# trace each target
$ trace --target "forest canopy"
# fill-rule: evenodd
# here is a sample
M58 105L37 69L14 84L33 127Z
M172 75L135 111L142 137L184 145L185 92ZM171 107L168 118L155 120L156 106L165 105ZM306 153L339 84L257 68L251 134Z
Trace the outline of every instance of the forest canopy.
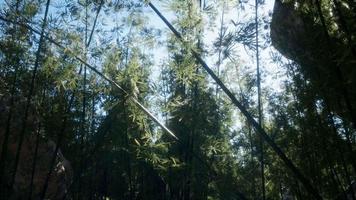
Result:
M152 1L130 0L1 0L0 10L0 199L128 199L177 200L200 199L214 200L245 199L356 199L356 2L348 0L254 0L156 0Z

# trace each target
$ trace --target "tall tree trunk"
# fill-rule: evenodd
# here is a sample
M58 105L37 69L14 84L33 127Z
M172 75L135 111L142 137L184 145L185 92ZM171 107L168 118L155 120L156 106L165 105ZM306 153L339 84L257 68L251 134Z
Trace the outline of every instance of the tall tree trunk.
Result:
M248 124L248 134L250 146L250 157L252 168L253 171L255 168L254 156L253 151L254 143L253 145L252 130L250 124ZM256 181L254 175L252 177L252 199L257 199L256 192Z
M37 71L40 65L42 48L44 41L44 35L45 29L47 25L47 19L50 1L51 0L47 0L44 16L43 22L41 28L41 32L37 50L36 53L34 68L32 72L30 85L30 89L26 99L26 102L25 109L22 121L22 126L20 132L19 140L18 145L16 151L14 168L13 171L11 175L10 183L10 187L12 190L15 179L17 172L19 162L24 139L25 133L27 130L27 123L29 111L31 105L31 101L33 97L35 89L35 84L37 76Z
M132 171L131 166L132 168L131 157L131 151L129 137L129 125L128 127L129 120L129 116L127 112L127 107L126 98L123 102L124 113L125 125L125 129L124 127L125 133L124 137L125 139L125 146L127 150L126 158L127 160L127 164L128 182L129 200L133 200L134 196L133 186L132 181Z
M258 0L255 0L255 31L256 37L255 35L256 43L256 63L257 79L257 83L258 113L258 122L261 127L263 127L263 123L262 118L263 120L261 97L261 79L260 72L259 51L259 32L258 11ZM265 181L265 173L264 152L263 137L260 135L259 140L260 159L261 173L261 182L262 200L266 200Z
M293 173L297 179L301 182L306 190L316 199L321 200L322 198L319 193L315 188L310 182L301 172L279 147L270 137L267 133L260 125L252 116L235 96L217 76L201 57L199 53L192 49L189 49L194 57L201 64L204 69L210 76L221 88L231 101L242 113L256 130L258 134L260 134L264 140L268 143L278 156L284 163ZM181 42L185 42L181 35L168 21L157 9L151 2L147 3L169 28Z

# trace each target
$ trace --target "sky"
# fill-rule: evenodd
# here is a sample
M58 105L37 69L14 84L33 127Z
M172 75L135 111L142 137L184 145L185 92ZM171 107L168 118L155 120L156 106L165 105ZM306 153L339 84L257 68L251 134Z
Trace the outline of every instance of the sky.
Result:
M271 60L271 52L276 52L272 45L264 49L260 49L260 67L262 72L262 80L261 84L262 90L267 90L278 93L279 92L283 92L283 82L287 79L284 69L279 68L278 65ZM242 18L254 17L254 1L248 1L252 4L245 5L245 11L237 12L237 6L236 1L230 1L230 8L224 16L224 21L227 25L228 31L233 31L234 29L233 25L230 21L238 21L243 20ZM237 54L237 58L239 66L251 71L256 71L256 60L255 53L246 49L241 45L237 45L235 50ZM216 26L213 28L204 32L204 43L205 47L211 50L213 41L214 42L219 34L219 29L221 12L219 12L215 22ZM156 67L153 71L159 72L160 63L167 58L167 50L163 45L162 47L155 49L155 65ZM160 29L166 33L170 31L165 25L161 19L152 12L153 11L147 11L153 14L148 14L150 25ZM274 0L265 0L264 4L259 6L259 13L271 20L272 13L274 4ZM171 23L175 20L175 15L166 7L157 1L151 1ZM215 69L214 63L217 61L217 55L205 55L204 59L211 68ZM228 79L225 83L232 91L237 93L236 85ZM157 80L158 73L153 73L152 79ZM264 101L264 106L267 110L268 104L266 99ZM268 36L269 34L269 25L265 31ZM238 116L238 109L233 115ZM240 123L236 123L235 128L238 128ZM213 1L207 0L208 4Z
M233 24L229 21L239 21L241 16L245 18L252 17L254 16L254 1L251 1L251 6L246 6L246 12L237 12L237 3L230 3L230 8L228 12L224 16L224 20L228 26L227 25L228 31L233 31ZM279 74L278 70L277 65L272 62L270 58L270 54L271 48L274 50L272 47L266 49L260 49L260 58L261 66L262 70L269 74ZM219 31L220 17L221 13L218 13L218 17L217 17L215 22L216 26L210 30L206 30L204 33L204 44L210 51L213 43L219 35ZM255 57L252 58L253 52L246 52L245 48L241 45L236 48L237 55L239 62L252 68L256 66ZM153 13L148 15L151 26L158 28L166 33L170 31L161 20L153 12L148 9L148 12ZM158 1L152 1L154 4L171 23L176 19L173 13ZM266 0L264 5L260 6L259 12L267 17L269 13L272 13L274 2L274 0ZM167 51L165 47L155 49L155 57L156 65L167 57ZM275 76L269 76L262 82L266 82L270 86L276 89L280 90L280 81L282 80L277 80ZM213 68L214 64L216 61L216 55L208 55L204 57L207 63ZM209 5L209 0L207 1Z
M263 90L265 88L273 89L274 92L283 91L282 83L287 78L279 75L283 73L283 69L278 68L277 64L276 64L271 61L270 54L271 50L274 51L273 46L265 49L260 49L260 56L261 70L263 73L261 86ZM228 31L233 31L234 27L231 21L240 21L245 18L254 17L254 1L252 0L245 6L245 11L238 11L237 6L237 0L229 0L229 8L230 8L224 16L224 22L226 22ZM168 56L166 47L163 41L163 45L157 45L156 48L151 49L147 49L148 53L152 53L154 56L154 64L152 70L151 80L155 82L159 81L159 74L161 65ZM235 50L237 54L236 55L239 65L252 71L255 70L256 66L254 52L248 51L241 45L237 45ZM166 33L169 33L170 31L156 14L148 7L143 9L147 17L148 24L147 25L158 29L163 32L160 40L164 41ZM211 51L212 44L216 39L218 37L221 14L221 10L218 10L218 12L215 23L216 27L211 27L204 32L204 44L207 49ZM152 2L171 23L175 20L175 14L166 6L165 1L153 0ZM274 0L265 0L264 4L259 6L259 13L270 18L270 13L272 13ZM114 25L114 20L116 16L108 16L102 12L101 12L99 20L105 21L108 25L105 27L98 26L98 29L111 29ZM51 3L50 13L54 15L54 11L62 9L63 0L52 0ZM206 55L204 58L205 60L211 68L215 69L214 63L217 61L217 55ZM225 84L234 90L236 88L233 83L228 81ZM94 35L94 43L100 44L99 35ZM208 6L210 5L215 6L215 0L206 0ZM124 18L127 17L127 13L119 13L120 17ZM161 112L153 107L157 115L161 115ZM122 34L128 31L127 27L123 27ZM4 6L4 0L0 0L0 6ZM39 14L41 17L43 14ZM269 27L267 27L267 33Z
M228 31L233 31L233 26L230 21L239 21L242 17L253 17L254 13L254 0L249 0L250 6L245 6L245 12L241 12L237 10L237 0L226 0L230 2L230 9L224 16L224 20L228 26L227 25ZM279 69L277 67L270 59L270 53L271 47L260 51L260 59L262 71L266 72L268 74L276 75ZM144 10L148 19L148 25L155 28L160 29L163 33L160 39L164 39L165 33L171 32L152 10L148 6ZM217 39L219 33L220 13L218 13L215 24L217 26L204 32L204 44L210 51L212 47L212 43ZM239 46L234 50L236 50L239 63L253 68L256 64L253 56L253 52L248 54L243 46ZM153 49L148 50L155 56L154 60L155 64L154 72L159 68L161 63L167 58L167 50L164 44ZM169 8L167 8L165 1L153 0L152 2L163 14L171 23L175 20L175 16ZM265 0L263 5L260 6L259 13L268 16L268 13L271 13L273 9L274 0ZM280 90L280 81L274 76L268 76L262 81L275 89ZM216 61L217 60L216 55L206 55L205 58L206 62L213 68ZM51 0L51 10L59 9L61 4L63 5L63 0ZM113 23L104 15L102 13L100 17L108 23ZM206 0L206 5L215 5L215 0ZM4 0L0 0L0 6L4 7ZM156 79L158 73L153 73L152 78ZM99 43L98 37L94 35L94 39Z

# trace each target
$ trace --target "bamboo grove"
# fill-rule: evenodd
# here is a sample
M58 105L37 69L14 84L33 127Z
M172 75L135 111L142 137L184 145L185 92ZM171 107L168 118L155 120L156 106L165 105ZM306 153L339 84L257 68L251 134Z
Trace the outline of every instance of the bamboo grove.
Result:
M173 200L204 199L356 199L356 159L355 154L356 108L356 70L356 3L345 0L284 0L249 1L245 0L172 0L165 1L83 0L74 1L60 0L0 0L0 157L0 199L169 199Z

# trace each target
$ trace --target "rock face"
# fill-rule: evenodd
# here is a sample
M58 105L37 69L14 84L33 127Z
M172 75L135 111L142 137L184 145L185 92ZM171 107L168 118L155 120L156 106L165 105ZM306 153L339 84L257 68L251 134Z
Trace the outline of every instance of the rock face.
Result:
M5 170L3 182L5 187L1 189L6 193L0 195L1 199L28 199L30 191L30 185L36 144L37 138L37 134L33 133L27 134L24 140L21 153L18 167L12 190L12 193L9 187L11 176L14 166L14 162L18 143L19 131L21 124L21 119L20 112L14 114L10 131L10 136L8 145L7 158L5 164ZM46 194L46 199L58 200L63 198L66 193L71 182L72 174L72 170L69 161L66 160L60 151L59 151L56 157L55 167L49 182ZM41 135L39 138L38 149L35 172L33 180L32 199L39 199L39 197L49 170L49 166L55 150L55 143L50 140L45 140ZM4 103L0 98L0 137L1 151L3 144L6 124L6 120L9 110L8 103ZM28 130L34 130L37 125L37 121L35 116L31 114L28 121ZM16 111L18 109L17 105L15 109Z
M353 13L345 7L340 7L344 18L348 19L347 24L348 33L343 29L336 11L328 12L322 11L326 21L328 35L320 22L320 16L318 10L311 2L315 1L302 1L290 0L287 3L280 0L276 0L273 13L271 25L271 37L273 46L278 50L286 57L296 62L300 65L303 76L311 83L311 87L315 89L316 95L328 102L331 107L330 109L349 121L355 121L350 112L350 106L355 114L356 112L356 54L355 50L356 28L356 17L352 18ZM329 4L329 8L336 7L330 3L333 1L323 1ZM332 17L326 15L332 13ZM350 36L351 40L346 39ZM301 6L300 2L304 3Z
M284 4L277 0L275 2L271 26L271 37L274 47L278 49L283 55L290 59L298 59L302 55L304 50L306 47L304 39L307 35L306 26L303 21L301 17L297 12L292 4Z
M16 175L14 184L13 193L10 197L10 199L22 199L27 198L28 194L31 177L32 168L32 164L34 157L35 142L35 138L31 137L24 143L22 154L21 152L21 160L19 164L17 175ZM56 157L55 167L51 176L46 194L46 198L51 199L62 199L66 194L71 181L72 174L72 170L69 162L63 156L60 151L59 151ZM35 170L35 174L33 184L33 192L32 199L37 199L42 189L49 170L49 163L50 163L55 150L55 143L50 140L48 141L41 141L39 145L37 159L37 164Z

